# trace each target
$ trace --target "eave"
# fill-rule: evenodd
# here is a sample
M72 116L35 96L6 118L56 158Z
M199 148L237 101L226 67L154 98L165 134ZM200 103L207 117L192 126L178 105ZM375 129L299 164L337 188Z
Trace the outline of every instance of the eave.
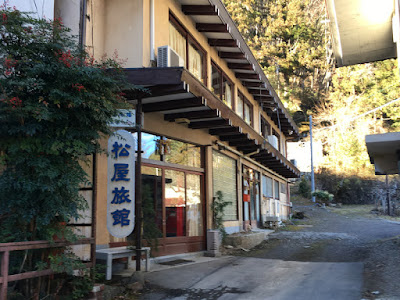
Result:
M394 40L398 40L398 32L394 36L392 28L394 27L398 29L399 25L398 20L399 16L395 14L395 8L394 3L398 5L397 1L389 0L372 1L358 0L326 0L326 7L328 14L330 27L333 43L333 48L337 66L339 67L383 60L396 57L396 45ZM392 20L396 23L392 25Z
M193 130L198 129L207 130L210 135L218 136L221 141L225 141L231 146L242 152L276 173L286 178L297 178L301 172L265 139L219 99L205 86L187 70L183 68L139 68L137 69L125 69L128 81L133 84L143 86L149 90L150 94L125 91L130 103L136 104L138 97L142 99L143 113L156 112L163 114L165 121L174 122L182 120L189 120L186 125Z
M234 22L231 18L224 5L220 0L178 0L184 13L192 18L196 25L197 30L206 36L210 45L216 49L220 58L224 59L235 75L242 83L259 103L263 109L272 119L274 123L278 126L288 139L294 139L299 137L299 130L292 118L285 108L269 82L264 72L247 45ZM267 95L263 95L259 96L260 92L267 92Z
M375 175L385 175L400 174L400 132L392 132L394 133L377 134L371 135L367 135L365 139L367 148L371 163L375 165Z

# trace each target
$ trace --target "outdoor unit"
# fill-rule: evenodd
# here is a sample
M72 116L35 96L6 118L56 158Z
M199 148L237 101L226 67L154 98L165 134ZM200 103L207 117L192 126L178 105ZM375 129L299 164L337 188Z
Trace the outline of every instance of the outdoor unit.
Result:
M184 60L169 46L160 46L162 47L158 47L157 66L158 67L184 67Z
M274 135L269 135L267 138L269 144L271 144L275 149L279 150L278 142L278 138Z

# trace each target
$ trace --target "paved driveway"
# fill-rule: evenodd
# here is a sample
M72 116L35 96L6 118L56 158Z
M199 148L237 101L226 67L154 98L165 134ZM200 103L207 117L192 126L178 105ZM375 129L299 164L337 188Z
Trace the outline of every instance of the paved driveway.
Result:
M295 299L304 300L338 300L361 299L363 263L346 262L342 263L330 262L308 262L288 261L247 257L225 257L208 262L188 265L146 274L146 279L154 289L142 297L150 300L165 299L230 299L258 299L291 300Z

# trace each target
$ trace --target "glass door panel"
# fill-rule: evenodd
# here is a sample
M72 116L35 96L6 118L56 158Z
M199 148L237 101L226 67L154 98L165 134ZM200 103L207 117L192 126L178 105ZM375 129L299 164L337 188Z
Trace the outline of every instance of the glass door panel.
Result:
M143 227L144 236L151 238L159 238L163 236L163 212L162 189L162 169L152 167L142 166L142 197L143 205L144 229Z
M201 198L201 176L194 174L187 174L186 179L186 183L187 191L186 189L187 199L187 216L188 236L203 236L203 218Z
M165 199L166 221L166 237L171 237L186 236L186 217L185 184L185 176L184 172L177 171L173 170L165 170Z

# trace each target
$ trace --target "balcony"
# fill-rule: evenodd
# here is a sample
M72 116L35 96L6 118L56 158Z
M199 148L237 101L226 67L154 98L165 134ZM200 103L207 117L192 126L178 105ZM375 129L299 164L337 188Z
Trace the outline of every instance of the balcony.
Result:
M174 67L176 68L149 68L125 69L129 82L150 89L151 95L137 94L126 90L127 97L131 103L135 104L138 98L142 99L143 113L156 112L163 114L165 121L173 122L182 120L186 120L187 126L192 129L199 129L208 130L210 135L218 136L220 140L224 141L244 154L250 154L250 157L285 178L294 178L299 176L299 170L239 116L218 98L202 83L184 68Z

